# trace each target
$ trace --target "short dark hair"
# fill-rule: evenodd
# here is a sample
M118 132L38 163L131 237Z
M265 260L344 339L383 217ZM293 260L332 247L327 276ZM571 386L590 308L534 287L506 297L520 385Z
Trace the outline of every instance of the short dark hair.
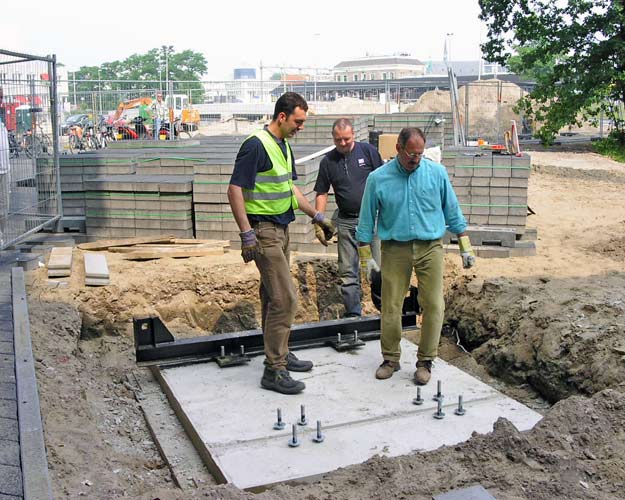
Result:
M277 120L279 114L284 112L288 118L295 110L298 107L305 111L308 111L308 105L305 99L300 95L294 92L286 92L277 100L274 109L273 120Z
M398 136L398 144L403 148L405 148L406 144L412 137L417 136L424 140L424 144L426 141L426 137L424 133L420 128L416 127L404 127L400 132Z
M339 129L344 130L342 129L350 128L353 132L353 125L350 119L346 118L342 117L344 118L338 118L333 124L331 132L334 133L335 130Z

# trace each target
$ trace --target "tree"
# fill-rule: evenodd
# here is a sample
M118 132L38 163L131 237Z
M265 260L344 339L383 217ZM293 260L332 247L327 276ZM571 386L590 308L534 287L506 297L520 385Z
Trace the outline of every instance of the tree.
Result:
M165 81L173 81L173 90L177 93L185 93L191 96L193 102L203 102L203 87L200 79L207 69L207 62L203 54L187 50L176 53L173 46L163 46L159 48L150 49L146 54L134 54L122 61L107 62L99 66L83 66L72 76L76 81L76 93L89 93L105 91L130 91L145 90L151 92L158 89L165 90ZM113 108L123 97L112 95L105 104L105 108ZM73 92L73 83L69 86Z
M622 104L625 99L625 2L621 0L572 0L555 2L546 0L479 0L481 10L480 19L486 22L488 27L488 41L481 46L487 60L513 66L516 73L531 73L535 78L536 86L530 94L521 100L519 107L543 125L538 134L546 142L551 142L561 127L596 119L598 111L604 111L614 122L612 135L625 146L625 124L622 113Z

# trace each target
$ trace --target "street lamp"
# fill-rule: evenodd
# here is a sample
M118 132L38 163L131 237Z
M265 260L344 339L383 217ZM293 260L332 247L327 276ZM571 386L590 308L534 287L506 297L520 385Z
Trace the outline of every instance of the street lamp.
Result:
M444 58L448 68L451 66L451 37L455 34L453 33L446 33L445 53L445 57Z

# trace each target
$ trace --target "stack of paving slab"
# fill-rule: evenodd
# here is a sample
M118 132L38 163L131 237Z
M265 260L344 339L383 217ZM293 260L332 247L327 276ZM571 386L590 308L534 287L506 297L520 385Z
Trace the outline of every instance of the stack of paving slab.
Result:
M88 234L101 238L145 236L157 235L165 233L181 238L193 238L192 176L178 175L134 175L116 175L102 176L84 181L86 192L86 226Z
M535 246L536 232L527 230L528 198L528 183L531 167L529 155L523 154L519 156L495 154L475 148L446 148L443 153L443 161L463 212L469 224L469 235L473 245L477 245L478 256L486 257L531 255L535 254ZM445 243L456 243L454 236L447 233Z
M85 284L91 286L104 286L110 284L110 275L105 255L102 253L97 253L85 252L84 255L85 279Z
M50 253L47 266L48 270L48 277L50 278L69 277L71 273L72 261L73 254L72 253L73 247L53 247Z
M304 129L298 132L296 136L289 141L293 144L311 144L329 146L333 145L332 134L332 126L335 120L339 118L349 118L352 122L354 130L355 140L362 142L368 142L369 134L369 123L370 119L369 115L309 115L305 123Z

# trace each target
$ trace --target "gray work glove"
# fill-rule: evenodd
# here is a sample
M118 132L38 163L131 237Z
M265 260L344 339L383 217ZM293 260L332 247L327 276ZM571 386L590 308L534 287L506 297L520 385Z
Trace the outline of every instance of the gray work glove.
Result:
M255 230L251 229L240 233L241 243L241 254L243 259L245 263L248 263L256 258L258 254L259 249L259 245L256 237Z

